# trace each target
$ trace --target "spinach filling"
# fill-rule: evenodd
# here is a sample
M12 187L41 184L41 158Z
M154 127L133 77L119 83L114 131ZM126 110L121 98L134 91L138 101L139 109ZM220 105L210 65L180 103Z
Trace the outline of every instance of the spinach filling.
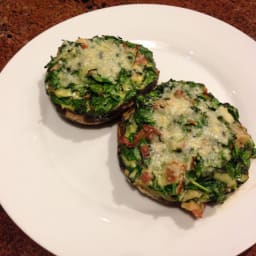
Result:
M128 177L135 186L141 186L154 195L168 201L175 201L183 203L194 202L201 206L205 203L220 203L224 202L228 194L236 189L248 179L248 170L250 166L250 159L256 157L256 150L254 142L239 122L238 110L230 104L219 102L212 94L208 93L204 85L191 82L169 80L171 81L160 85L146 95L137 97L135 110L122 120L124 131L119 139L119 155ZM182 178L165 180L165 163L170 157L178 167L177 162L185 163L186 168L181 172ZM171 110L167 105L175 100L175 96L189 106L182 112L177 108L178 115ZM141 132L145 125L150 126L151 131L157 130L159 132L153 132L153 137ZM207 139L197 147L193 143L189 144L189 140L198 143L200 138ZM150 179L143 180L143 172L150 173ZM141 150L143 144L147 145L147 154ZM172 148L172 142L178 143L180 138L181 144ZM208 151L202 150L209 145ZM138 141L142 133L144 138Z
M66 41L59 47L57 55L51 58L50 62L46 65L47 71L45 79L46 87L47 92L54 103L65 109L69 109L78 114L88 114L99 116L103 116L118 109L122 105L132 100L137 93L156 81L158 77L158 73L153 58L152 52L145 47L130 42L124 41L120 38L109 36L104 36L100 37L96 36L91 39L78 39L77 42Z

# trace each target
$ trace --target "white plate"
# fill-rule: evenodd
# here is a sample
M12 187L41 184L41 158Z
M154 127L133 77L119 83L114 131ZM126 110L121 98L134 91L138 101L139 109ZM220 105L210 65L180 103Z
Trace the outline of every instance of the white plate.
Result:
M233 27L211 17L185 9L160 5L128 5L99 10L73 18L58 25L41 34L29 43L10 61L1 74L1 98L0 105L1 127L0 142L1 168L0 189L1 203L10 216L26 233L43 246L58 255L109 255L113 256L188 255L235 255L252 245L256 240L255 218L256 212L256 189L255 160L250 169L250 180L223 205L207 209L203 219L195 220L178 209L162 206L142 196L128 185L119 169L116 151L116 126L102 129L79 129L61 120L50 103L44 91L44 66L55 53L62 39L74 40L79 36L90 37L103 34L117 35L129 40L140 42L152 49L155 55L156 62L161 72L160 81L164 81L170 78L196 81L206 83L210 91L222 100L231 102L239 108L242 121L255 139L256 124L254 116L256 111L256 71L256 45L254 41Z

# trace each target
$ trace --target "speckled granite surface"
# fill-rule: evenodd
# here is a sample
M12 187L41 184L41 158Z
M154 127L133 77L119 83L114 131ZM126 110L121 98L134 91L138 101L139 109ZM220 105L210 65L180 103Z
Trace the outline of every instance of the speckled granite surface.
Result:
M66 19L92 10L120 4L133 3L159 3L190 8L210 15L220 19L236 27L256 40L256 0L161 0L144 1L136 0L130 0L126 1L122 0L90 0L88 1L76 0L0 0L0 71L5 66L8 61L18 50L39 33L60 22ZM19 229L7 215L0 205L0 256L53 256L48 252L33 241ZM256 256L256 245L243 253L242 256Z

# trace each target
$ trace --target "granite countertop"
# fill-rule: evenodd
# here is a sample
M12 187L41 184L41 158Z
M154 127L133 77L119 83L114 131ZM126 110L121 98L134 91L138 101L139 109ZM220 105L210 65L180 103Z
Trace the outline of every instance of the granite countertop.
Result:
M0 58L0 69L1 71L10 59L18 50L39 33L64 20L82 13L97 9L121 4L134 3L158 3L184 7L199 11L220 19L234 26L256 40L256 0L167 0L149 0L145 1L135 0L86 0L22 0L17 1L13 0L0 0L0 47L1 51ZM0 256L53 256L48 252L29 238L26 234L25 235L8 216L0 205ZM241 254L243 256L256 256L256 245Z

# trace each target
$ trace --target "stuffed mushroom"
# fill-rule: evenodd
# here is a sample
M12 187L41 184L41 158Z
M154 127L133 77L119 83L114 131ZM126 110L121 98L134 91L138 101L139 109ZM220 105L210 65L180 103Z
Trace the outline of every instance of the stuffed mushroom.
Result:
M118 152L121 167L130 182L144 194L161 202L178 204L182 208L192 213L196 218L201 217L207 203L223 203L230 192L234 191L248 179L248 171L250 164L250 159L256 156L255 146L251 137L239 121L238 109L227 103L221 103L211 94L203 84L191 82L171 80L160 85L148 94L138 97L135 108L125 113L119 124L118 135Z
M52 102L64 117L76 123L84 125L97 125L112 121L116 119L126 110L133 105L133 99L139 94L150 91L156 84L159 73L154 63L152 52L148 49L140 45L129 42L113 36L96 36L90 39L86 39L80 38L76 41L64 41L59 48L56 56L52 58L46 66L47 70L45 81L46 90Z

